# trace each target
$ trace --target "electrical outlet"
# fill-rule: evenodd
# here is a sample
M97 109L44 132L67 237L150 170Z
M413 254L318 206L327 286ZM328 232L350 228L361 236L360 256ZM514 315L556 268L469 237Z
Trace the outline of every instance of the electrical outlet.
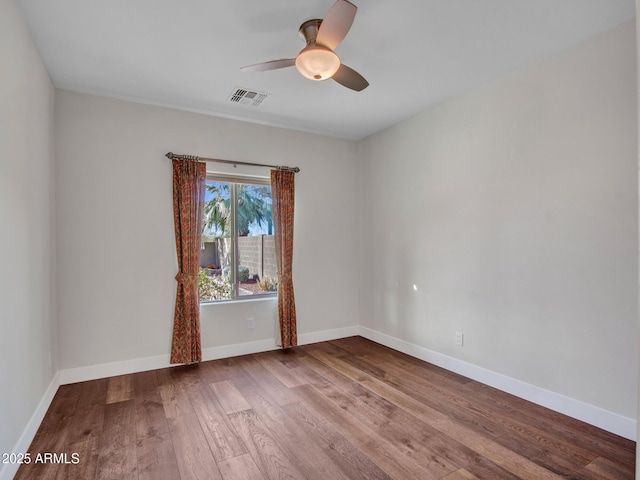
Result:
M455 342L456 346L461 346L462 348L464 341L464 336L462 332L456 332L455 338Z
M249 330L254 329L254 319L253 317L249 317L248 319L247 317L247 327Z

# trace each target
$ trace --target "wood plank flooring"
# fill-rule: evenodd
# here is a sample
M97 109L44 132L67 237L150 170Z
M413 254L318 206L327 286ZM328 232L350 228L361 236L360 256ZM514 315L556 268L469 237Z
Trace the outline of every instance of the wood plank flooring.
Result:
M22 465L14 479L148 480L369 479L451 480L574 479L634 479L635 443L358 337L349 338L282 350L61 386L57 393L30 447L32 461L40 453L66 453L68 463L51 462ZM73 452L79 457L79 463L72 463Z

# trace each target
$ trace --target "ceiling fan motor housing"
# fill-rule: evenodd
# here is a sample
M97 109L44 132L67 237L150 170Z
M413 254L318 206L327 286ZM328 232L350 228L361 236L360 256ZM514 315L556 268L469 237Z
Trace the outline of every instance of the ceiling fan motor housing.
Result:
M301 25L299 29L299 33L302 38L309 47L315 45L318 31L322 22L322 19L313 19L305 22Z

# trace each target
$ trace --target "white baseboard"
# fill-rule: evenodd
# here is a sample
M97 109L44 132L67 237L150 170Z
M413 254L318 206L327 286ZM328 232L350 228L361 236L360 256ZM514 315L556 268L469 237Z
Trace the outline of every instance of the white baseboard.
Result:
M29 448L42 421L61 383L58 372L53 378L39 403L22 433L12 452L15 453L25 453L29 452ZM20 465L18 464L4 464L0 470L0 480L9 480L13 479Z
M59 373L59 384L67 384L121 375L171 367L169 354L158 356L134 359L62 370ZM274 338L251 342L204 348L202 354L203 361L213 360L279 349ZM298 335L299 344L301 345L358 335L358 326L347 327L303 334Z
M60 372L60 384L68 384L115 376L135 373L171 367L169 354L157 356L141 358L62 370ZM206 348L202 352L202 360L207 361L276 349L274 338L260 341Z
M277 347L275 338L263 340L222 346L203 349L203 361L206 361L232 357L279 349L278 345Z
M298 341L299 345L303 345L338 339L359 335L359 327L356 325L347 327L303 334L298 334Z
M568 416L585 422L633 441L637 441L637 421L589 404L541 388L478 366L428 349L374 330L361 326L357 329L361 336L399 351L511 394Z
M109 377L152 370L169 367L170 356L167 354L158 356L127 360L103 364L92 365L61 370L59 373L60 377L60 384L68 384Z

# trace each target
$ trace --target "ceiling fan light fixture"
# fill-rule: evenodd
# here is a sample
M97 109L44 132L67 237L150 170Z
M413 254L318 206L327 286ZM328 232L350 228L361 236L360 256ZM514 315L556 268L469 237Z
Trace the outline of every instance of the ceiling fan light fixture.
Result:
M331 78L339 68L341 64L339 57L330 49L316 45L308 47L302 50L295 60L295 64L299 72L308 79L319 81Z

